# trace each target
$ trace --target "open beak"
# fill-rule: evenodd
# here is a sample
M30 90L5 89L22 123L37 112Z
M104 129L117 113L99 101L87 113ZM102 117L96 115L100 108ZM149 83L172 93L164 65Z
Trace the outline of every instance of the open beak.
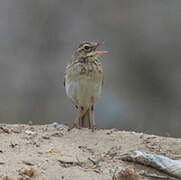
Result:
M106 54L109 52L107 51L96 51L96 53L97 55Z
M97 43L94 47L93 49L97 55L106 54L109 52L107 51L96 51L96 50L100 44L101 43Z

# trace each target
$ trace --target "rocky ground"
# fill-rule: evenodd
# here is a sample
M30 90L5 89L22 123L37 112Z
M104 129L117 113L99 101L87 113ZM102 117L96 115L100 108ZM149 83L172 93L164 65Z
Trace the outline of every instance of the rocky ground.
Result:
M105 130L101 129L94 132L88 129L74 129L70 131L67 131L68 127L54 123L50 125L39 125L33 126L16 124L14 125L0 124L0 180L24 180L28 179L37 180L104 180L119 179L132 180L143 179L147 180L160 179L174 179L167 175L156 170L142 165L121 160L120 155L132 151L137 150L149 153L163 155L173 159L181 159L181 139L162 137L140 133L120 131L115 129Z

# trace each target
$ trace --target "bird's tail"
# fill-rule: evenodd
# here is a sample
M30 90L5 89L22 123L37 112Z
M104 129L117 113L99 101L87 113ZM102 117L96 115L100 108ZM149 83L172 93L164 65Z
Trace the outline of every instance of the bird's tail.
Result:
M89 108L86 112L81 118L79 122L79 126L82 127L87 128L91 128L90 117L90 110Z

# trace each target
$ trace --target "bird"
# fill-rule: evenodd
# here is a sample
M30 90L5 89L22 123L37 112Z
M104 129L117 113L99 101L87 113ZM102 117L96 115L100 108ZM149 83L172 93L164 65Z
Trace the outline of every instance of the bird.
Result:
M80 125L85 127L86 125L89 129L90 127L90 123L89 112L91 112L92 120L92 131L96 130L96 125L94 111L94 105L96 101L101 95L103 83L103 66L101 62L98 58L98 56L104 54L108 53L108 51L97 51L97 49L100 45L102 43L85 41L85 42L81 43L75 51L73 55L71 60L66 67L65 71L64 82L65 90L66 94L71 101L76 107L78 109L78 113L73 123L73 125L67 130L70 130L74 128L81 128ZM81 123L81 119L83 120Z

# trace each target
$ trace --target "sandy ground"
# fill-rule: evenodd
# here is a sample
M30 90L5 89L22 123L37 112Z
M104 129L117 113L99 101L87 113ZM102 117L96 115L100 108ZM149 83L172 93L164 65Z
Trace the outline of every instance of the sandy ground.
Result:
M163 176L167 176L165 174L151 168L129 162L122 161L119 156L130 151L137 150L144 152L163 155L175 159L181 159L181 139L161 137L153 135L149 135L141 133L119 131L115 129L105 130L97 130L94 132L88 129L74 129L69 132L67 131L68 127L67 126L56 128L51 125L39 125L35 126L23 125L12 125L0 124L0 179L5 180L23 180L27 179L38 180L112 180L116 168L127 168L132 169L135 173L144 172L151 175L152 173ZM139 175L139 179L151 180L156 178L147 177L144 175Z

